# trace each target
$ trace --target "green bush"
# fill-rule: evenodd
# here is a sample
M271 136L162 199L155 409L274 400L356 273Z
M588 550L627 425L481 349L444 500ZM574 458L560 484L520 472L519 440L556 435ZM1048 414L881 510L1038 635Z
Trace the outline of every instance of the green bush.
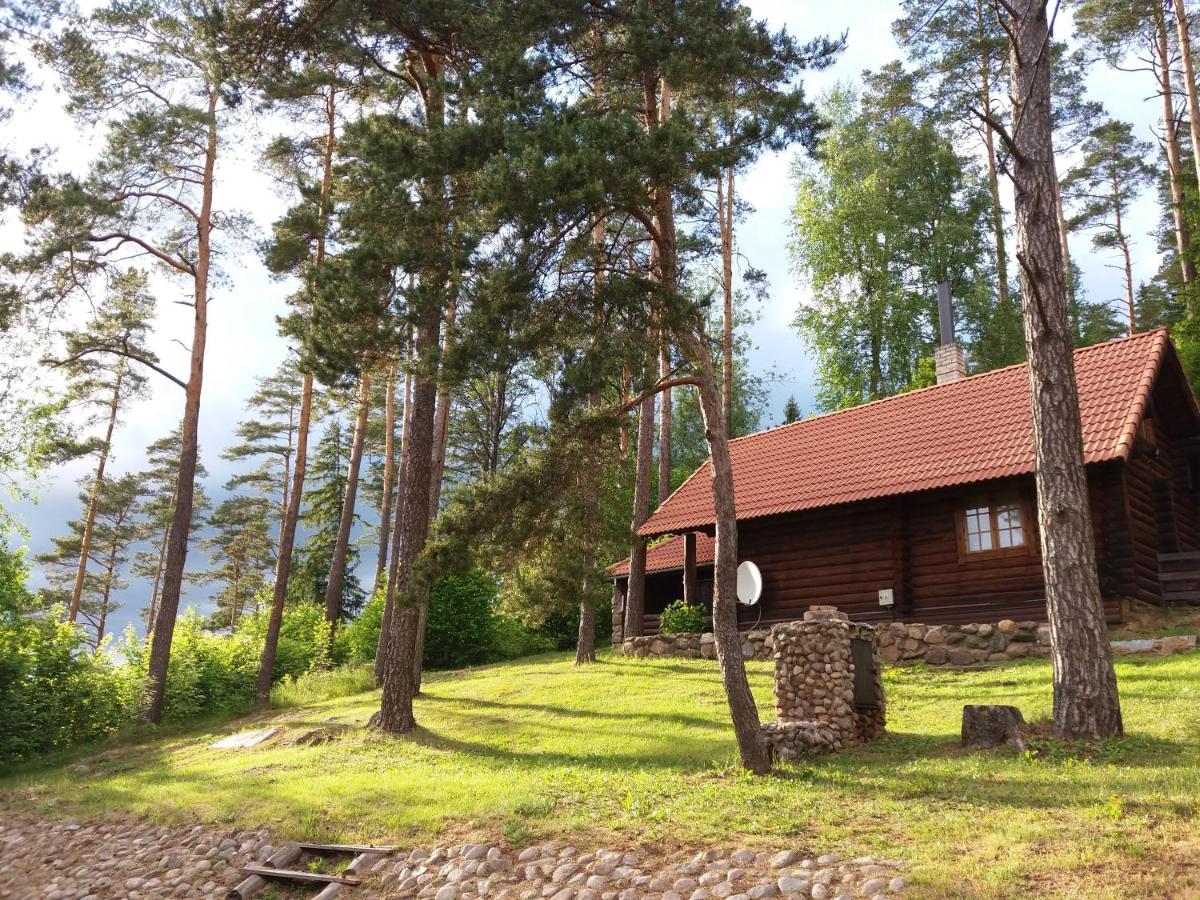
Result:
M487 661L499 662L556 650L557 646L554 639L529 627L518 619L498 613L493 619L493 636L491 652Z
M298 677L286 676L272 689L271 700L275 706L299 706L363 693L376 688L372 665L359 663L341 666L333 669L308 672Z
M231 635L219 635L205 629L203 616L190 609L176 621L168 668L163 723L186 723L220 714L245 712L253 702L261 645L251 629L239 630ZM149 656L148 642L127 638L125 653L131 668L144 678L148 670Z
M493 608L497 595L496 584L488 577L476 571L463 575L447 575L436 583L431 593L424 650L424 664L431 669L455 668L487 662L493 647L495 618Z
M660 632L664 634L672 634L688 632L700 632L704 630L707 616L704 608L700 606L687 604L682 599L677 599L668 605L663 611L660 617Z
M63 611L57 607L41 618L7 612L0 615L0 766L97 740L111 733L136 716L143 693L141 680L127 667L116 667L105 652L94 656L85 645L83 634L77 627L61 620Z
M363 663L373 661L377 651L386 596L385 589L381 587L367 602L359 614L341 630L344 637L348 661L352 663Z

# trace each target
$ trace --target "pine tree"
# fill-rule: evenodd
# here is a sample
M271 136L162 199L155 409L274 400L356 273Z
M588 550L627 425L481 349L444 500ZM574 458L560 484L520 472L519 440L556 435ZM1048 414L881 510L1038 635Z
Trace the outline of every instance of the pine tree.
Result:
M230 491L247 486L271 501L277 526L282 529L290 497L292 468L296 451L296 429L299 417L304 375L288 360L273 374L257 379L258 386L246 401L246 408L252 412L251 417L239 422L235 433L241 442L227 447L221 454L221 458L235 462L249 459L258 463L254 468L234 475L224 487Z
M893 23L893 31L907 54L916 64L920 78L930 86L935 109L955 123L960 135L980 140L984 154L990 209L990 222L999 307L1010 304L1009 271L1005 216L1000 190L1000 160L994 122L1003 121L1004 91L1008 79L1007 37L988 0L949 0L932 8L922 0L902 0L905 16ZM1020 349L1014 345L998 354L1007 362L1013 362Z
M188 285L194 315L187 377L168 376L185 391L182 438L175 507L149 664L150 691L144 718L157 723L162 717L172 636L182 588L192 514L215 226L228 222L215 209L215 171L220 137L239 95L231 80L227 7L219 0L196 4L182 0L148 0L134 4L114 2L65 29L46 50L43 57L61 71L70 97L69 110L86 123L103 122L108 126L98 158L85 179L67 177L44 186L25 207L25 219L32 228L36 250L28 265L43 275L44 284L74 286L132 251Z
M266 498L259 496L234 495L221 502L213 511L207 523L210 534L201 543L214 567L201 576L204 582L221 586L214 598L218 608L209 618L209 627L216 629L234 629L244 614L257 612L257 599L267 582L267 577L275 561L275 548L269 532L269 513L272 506Z
M1115 250L1120 254L1120 269L1123 275L1128 331L1132 335L1138 328L1135 306L1135 290L1127 222L1131 205L1154 177L1155 171L1145 160L1152 153L1150 144L1135 137L1130 124L1111 120L1096 127L1082 146L1082 160L1063 180L1063 193L1072 213L1067 223L1072 230L1093 231L1092 243L1096 248Z
M46 567L46 577L51 587L43 592L43 601L47 604L65 601L73 596L79 557L83 555L84 537L88 538L86 556L88 563L78 606L79 618L92 632L87 641L98 652L108 631L109 616L121 607L116 596L128 587L125 572L130 558L129 551L144 532L139 518L140 477L134 473L115 478L110 477L101 482L98 492L93 493L90 481L84 480L89 490L80 495L91 515L90 519L69 522L70 534L53 539L54 549L35 558Z
M335 416L327 425L316 445L307 470L301 521L308 536L298 551L292 584L289 588L289 598L294 602L324 603L332 560L335 550L339 525L346 495L346 478L351 444L340 416ZM341 616L351 618L360 608L366 595L357 576L358 548L349 543L347 550L346 573L340 594Z
M1118 692L1097 574L1093 530L1083 458L1080 418L1067 305L1068 297L1060 247L1051 101L1047 0L1012 0L996 13L1005 17L1010 35L1013 118L1022 126L1004 139L1012 155L1023 308L1030 383L1036 471L1037 504L1053 662L1053 713L1055 734L1066 739L1102 739L1123 733Z
M802 418L802 414L794 396L790 396L785 404L783 415L783 424L790 424L798 421Z
M143 529L142 541L150 546L136 552L131 563L131 571L136 577L150 580L151 592L144 614L147 636L153 633L156 621L171 525L174 519L175 499L181 442L181 428L176 428L172 432L153 442L146 449L148 469L138 475L142 487L139 516ZM208 473L203 464L198 462L196 472L197 482L194 493L190 537L200 530L210 505L202 484Z
M97 461L88 496L80 539L75 580L69 596L68 619L73 622L77 619L91 555L94 524L104 485L115 430L121 414L130 403L145 394L147 379L131 362L131 357L154 362L155 358L145 345L151 326L153 300L148 293L145 275L133 269L114 278L106 298L84 330L64 333L64 357L50 363L64 372L68 381L66 400L68 406L84 411L89 425L99 425L104 435L95 442Z
M1171 46L1170 29L1162 0L1075 0L1073 14L1075 34L1093 54L1104 59L1110 67L1145 72L1153 79L1155 91L1162 104L1162 146L1165 157L1168 188L1166 205L1172 218L1174 237L1174 264L1179 268L1179 278L1185 288L1190 314L1195 314L1195 291L1189 287L1196 279L1195 252L1192 247L1193 213L1186 195L1183 140L1180 134L1180 116L1172 76L1177 62Z

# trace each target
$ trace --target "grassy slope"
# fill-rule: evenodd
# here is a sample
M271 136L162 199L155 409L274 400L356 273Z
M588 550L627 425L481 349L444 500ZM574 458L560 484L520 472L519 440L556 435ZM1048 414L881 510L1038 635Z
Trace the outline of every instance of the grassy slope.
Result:
M967 674L913 668L888 670L889 738L868 747L786 768L768 779L738 774L716 668L704 661L636 661L610 656L579 672L561 655L429 679L416 711L423 728L415 740L395 740L359 730L325 745L224 751L208 749L215 732L127 747L93 764L93 774L78 775L68 765L0 780L7 803L59 815L85 816L118 810L165 819L270 824L279 834L331 839L426 840L453 835L502 836L517 844L539 837L569 837L582 843L743 843L907 857L915 863L919 895L1009 897L1031 891L1078 896L1200 895L1200 839L1195 835L1200 783L1200 663L1199 653L1168 658L1126 658L1118 663L1128 737L1085 753L963 753L956 745L961 706L969 702L1015 703L1033 720L1049 713L1049 666L1034 660ZM362 724L377 707L377 694L367 693L268 715L294 728L335 720ZM754 663L751 676L761 709L769 710L770 665Z

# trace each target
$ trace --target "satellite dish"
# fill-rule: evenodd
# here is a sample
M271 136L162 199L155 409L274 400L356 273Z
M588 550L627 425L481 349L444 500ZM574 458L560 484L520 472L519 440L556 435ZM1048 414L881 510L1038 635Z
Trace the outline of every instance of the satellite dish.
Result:
M757 603L761 596L763 583L761 573L756 564L750 561L743 561L737 569L737 597L739 602L744 605L751 606Z

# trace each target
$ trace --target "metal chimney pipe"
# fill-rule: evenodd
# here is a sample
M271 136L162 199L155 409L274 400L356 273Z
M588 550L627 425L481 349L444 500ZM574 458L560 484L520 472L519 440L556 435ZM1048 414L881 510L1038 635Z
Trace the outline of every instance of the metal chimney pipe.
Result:
M950 285L950 281L943 281L937 284L937 293L940 339L940 344L947 345L955 342L955 327Z
M939 283L937 287L940 342L934 353L936 380L939 385L965 378L967 373L964 353L955 338L955 328L953 307L949 279Z

